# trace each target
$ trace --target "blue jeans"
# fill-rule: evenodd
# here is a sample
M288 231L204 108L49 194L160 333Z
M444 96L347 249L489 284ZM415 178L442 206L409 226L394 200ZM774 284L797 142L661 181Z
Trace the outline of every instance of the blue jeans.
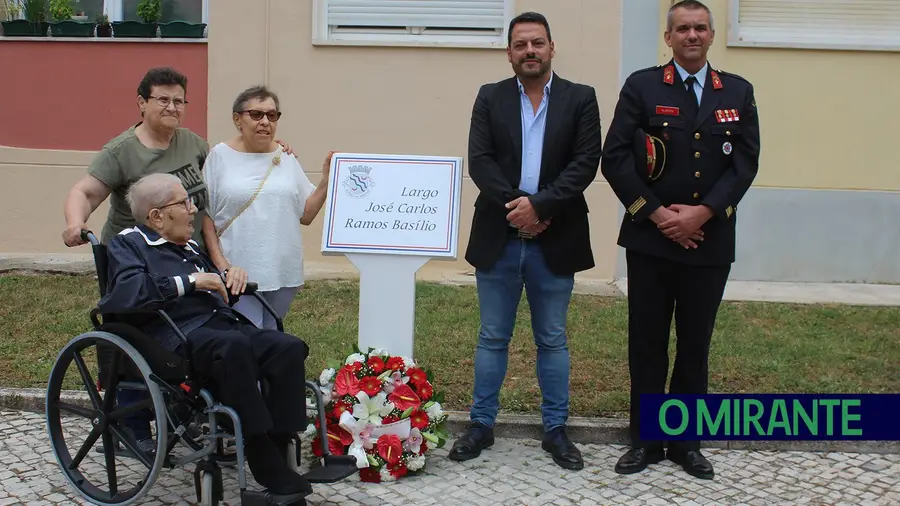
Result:
M481 323L475 357L475 380L470 418L472 422L479 422L489 427L493 427L499 408L499 393L506 374L508 361L508 347L514 328L518 305L524 287L531 312L531 323L537 351L537 376L542 395L541 413L544 427L547 432L566 424L569 407L569 373L570 363L566 332L567 314L574 283L574 275L556 275L549 270L537 242L510 238L498 262L489 270L477 269L475 273L479 300Z

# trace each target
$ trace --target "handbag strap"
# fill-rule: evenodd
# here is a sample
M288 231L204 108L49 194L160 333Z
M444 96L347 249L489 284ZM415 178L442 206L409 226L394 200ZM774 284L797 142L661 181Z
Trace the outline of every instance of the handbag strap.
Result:
M270 166L267 172L257 188L248 200L237 212L234 216L225 223L222 227L217 230L217 237L221 237L227 228L249 207L259 194L275 167L280 164L281 154L281 149L279 146L279 153L274 157Z

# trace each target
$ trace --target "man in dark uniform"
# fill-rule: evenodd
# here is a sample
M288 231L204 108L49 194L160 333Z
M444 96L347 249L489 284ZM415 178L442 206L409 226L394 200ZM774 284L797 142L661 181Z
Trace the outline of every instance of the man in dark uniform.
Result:
M631 382L631 449L616 463L616 472L630 475L666 458L681 465L691 475L709 480L715 475L711 463L700 453L700 441L671 441L664 456L662 442L641 439L640 395L664 393L668 368L667 348L673 311L677 336L676 357L670 387L671 394L705 394L708 386L708 353L715 320L735 254L735 226L737 206L757 174L760 144L758 120L752 85L740 76L713 69L706 60L714 35L711 11L699 1L689 0L675 3L669 11L665 39L674 52L670 63L634 72L624 83L609 131L601 163L601 171L626 209L617 243L626 249L629 316L629 362Z

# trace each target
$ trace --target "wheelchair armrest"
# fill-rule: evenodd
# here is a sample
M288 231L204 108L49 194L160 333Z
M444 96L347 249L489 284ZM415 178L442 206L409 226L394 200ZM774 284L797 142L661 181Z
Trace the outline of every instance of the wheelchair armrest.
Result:
M103 314L114 316L145 315L155 315L161 318L173 330L176 335L183 343L187 344L187 339L181 330L168 315L163 309L146 309L140 308L111 312L102 313L98 306L91 310L90 314L91 320L95 327L99 327L101 324L98 317Z
M247 282L245 288L243 295L252 295L256 293L258 289L258 283L254 282Z

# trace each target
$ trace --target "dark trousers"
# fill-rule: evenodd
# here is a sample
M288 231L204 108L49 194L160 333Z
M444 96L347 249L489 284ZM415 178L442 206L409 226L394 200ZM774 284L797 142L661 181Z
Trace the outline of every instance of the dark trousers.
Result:
M711 338L731 265L694 266L677 263L663 258L627 251L626 255L627 263L629 350L629 367L631 383L630 430L633 447L662 448L662 441L645 441L640 438L640 394L664 394L668 375L668 346L672 318L674 312L676 335L676 356L669 389L670 394L706 394L708 386L708 359ZM699 449L700 441L679 441L669 443L669 449L692 450Z
M299 432L306 429L305 375L304 363L309 351L307 345L300 339L276 330L259 329L224 315L216 315L203 326L193 331L187 336L191 351L192 368L201 376L211 381L210 391L219 402L234 409L240 417L244 437L267 432L284 435ZM262 395L258 383L261 379L266 381L266 394Z

